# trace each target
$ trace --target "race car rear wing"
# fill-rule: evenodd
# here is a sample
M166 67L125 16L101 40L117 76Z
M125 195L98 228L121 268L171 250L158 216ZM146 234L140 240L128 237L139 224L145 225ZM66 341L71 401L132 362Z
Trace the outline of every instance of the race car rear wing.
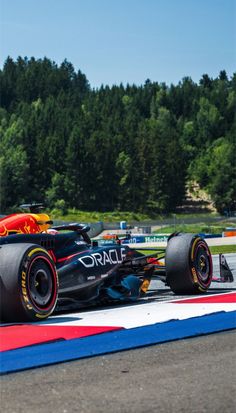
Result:
M30 203L28 204L22 204L21 203L20 208L29 210L32 213L39 213L43 208L44 210L44 204L42 203Z
M87 244L91 244L91 240L88 234L89 229L90 231L90 226L84 224L72 223L68 223L70 224L65 224L58 226L53 226L51 229L58 231L74 231L81 235L83 235L82 236L84 240Z

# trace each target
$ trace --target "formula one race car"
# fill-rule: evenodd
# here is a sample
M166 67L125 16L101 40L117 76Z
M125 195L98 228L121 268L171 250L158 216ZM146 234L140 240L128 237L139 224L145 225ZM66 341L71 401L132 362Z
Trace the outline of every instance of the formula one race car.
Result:
M212 261L209 249L205 241L197 235L185 234L174 234L170 236L166 250L160 249L152 254L147 255L126 245L119 239L108 245L99 245L99 241L92 241L88 235L89 226L75 223L52 227L52 222L47 214L38 213L39 204L29 205L30 212L15 214L0 219L0 319L5 322L26 321L33 321L45 319L58 309L67 309L101 303L123 301L133 301L143 296L147 291L151 280L157 278L163 281L175 294L196 294L206 292L212 281ZM230 281L230 272L225 275L223 281Z

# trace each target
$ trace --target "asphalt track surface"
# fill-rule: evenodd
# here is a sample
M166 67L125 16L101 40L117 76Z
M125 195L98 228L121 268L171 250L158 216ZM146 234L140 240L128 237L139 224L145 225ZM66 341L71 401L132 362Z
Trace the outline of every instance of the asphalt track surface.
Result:
M31 412L37 413L48 412L68 413L72 412L89 413L111 412L115 413L170 412L200 412L215 413L224 411L228 413L235 412L236 374L236 333L228 332L174 342L98 357L58 365L9 375L1 377L1 411L6 413Z
M233 413L236 409L236 332L227 332L161 344L143 348L61 364L3 376L0 379L0 403L1 411L8 413L35 412L59 412L63 413L78 412L82 413L119 412L124 413L161 412L215 412ZM226 254L229 265L236 278L236 259L235 254ZM217 288L222 291L229 291L236 288L236 281L232 284L215 284L213 289ZM214 256L214 269L218 272L218 261ZM163 300L169 299L163 289ZM158 293L162 294L161 288Z

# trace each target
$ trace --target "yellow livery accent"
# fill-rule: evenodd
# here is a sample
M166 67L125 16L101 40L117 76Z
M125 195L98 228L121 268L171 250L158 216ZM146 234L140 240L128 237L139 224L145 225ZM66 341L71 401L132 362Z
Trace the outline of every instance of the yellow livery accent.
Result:
M141 291L145 293L146 293L148 289L150 284L150 280L146 279L145 279L142 284L140 288Z
M41 233L42 232L46 231L50 228L50 224L47 222L50 222L50 218L49 215L42 213L38 214L31 214L31 216L35 219L37 223L40 228Z

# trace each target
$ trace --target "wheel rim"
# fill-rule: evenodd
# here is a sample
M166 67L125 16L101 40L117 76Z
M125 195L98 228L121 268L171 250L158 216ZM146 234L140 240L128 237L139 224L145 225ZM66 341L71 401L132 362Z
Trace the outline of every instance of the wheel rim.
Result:
M210 254L207 245L203 242L199 242L197 246L196 247L196 251L195 255L194 264L197 274L197 277L200 283L205 286L208 286L211 281L212 275L212 262Z
M55 271L49 260L47 258L40 256L36 256L32 261L30 266L28 270L29 284L29 293L30 299L33 305L37 308L42 311L47 311L54 304L56 293L56 280Z

